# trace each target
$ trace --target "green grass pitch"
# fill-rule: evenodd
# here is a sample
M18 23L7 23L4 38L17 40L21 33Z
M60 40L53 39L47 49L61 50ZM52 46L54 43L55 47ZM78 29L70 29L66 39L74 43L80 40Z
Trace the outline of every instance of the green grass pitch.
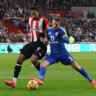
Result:
M22 68L21 73L20 73L16 88L12 88L7 86L4 84L4 80L12 80L13 75L14 67L16 63L17 58L19 54L0 54L0 96L96 96L96 89L91 86L91 85L86 79L73 69L72 70L71 66L65 66L60 63L55 64L52 70L49 66L47 69L46 75L45 78L44 85L39 87L37 90L28 90L27 87L27 83L30 79L31 77L35 77L37 78L39 73L35 68L31 69L30 67L31 65L30 60L25 61ZM90 76L96 80L96 53L94 52L80 52L82 53L76 52L77 53L73 52L75 53L71 53L74 58L79 64L81 66L90 74Z

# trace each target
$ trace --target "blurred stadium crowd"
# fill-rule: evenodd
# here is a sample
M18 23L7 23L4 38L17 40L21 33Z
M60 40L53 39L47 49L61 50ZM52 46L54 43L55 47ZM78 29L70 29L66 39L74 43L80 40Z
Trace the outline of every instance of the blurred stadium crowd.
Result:
M40 10L40 15L45 16L49 21L51 27L52 16L50 16L47 14L46 13L47 10L51 10L55 11L56 10L71 11L71 7L74 6L96 6L96 0L0 0L0 18L14 17L19 17L24 18L30 16L30 8L34 6L38 6ZM89 13L87 17L90 18L95 18L93 19L85 19L82 17L74 17L74 13L73 16L69 18L67 14L66 17L67 18L61 18L61 26L65 28L67 30L69 37L71 37L75 39L75 42L96 42L96 21L95 16L91 14L91 16ZM29 38L23 34L19 33L12 33L8 32L7 28L4 26L3 25L1 21L0 23L0 42L21 42L28 41L29 43ZM16 21L12 22L18 25L17 26L19 25L19 22L14 22Z
M22 33L16 33L8 32L8 29L5 27L1 28L0 29L0 43L7 43L14 42L12 43L19 42L29 42L29 40L30 38L26 35Z

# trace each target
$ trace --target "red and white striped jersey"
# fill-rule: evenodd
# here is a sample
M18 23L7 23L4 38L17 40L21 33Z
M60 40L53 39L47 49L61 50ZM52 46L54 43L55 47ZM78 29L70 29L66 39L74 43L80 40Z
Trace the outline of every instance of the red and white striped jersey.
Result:
M35 42L39 41L43 42L44 32L45 28L46 30L48 26L48 20L44 17L40 16L42 17L39 17L39 19L35 20L30 16L30 17L23 19L26 20L27 20L30 27L31 37L32 41Z

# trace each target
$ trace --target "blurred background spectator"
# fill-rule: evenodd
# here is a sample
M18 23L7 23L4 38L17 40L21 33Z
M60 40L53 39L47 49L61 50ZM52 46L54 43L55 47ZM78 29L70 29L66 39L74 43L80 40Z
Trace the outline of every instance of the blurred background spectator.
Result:
M23 18L30 16L30 11L31 7L35 6L39 7L40 11L40 15L45 16L49 21L50 26L51 26L52 18L55 16L51 16L46 13L46 11L51 10L55 14L56 11L66 11L66 16L65 18L61 18L61 26L65 28L67 31L69 36L74 42L71 43L78 42L96 42L96 23L95 14L92 12L88 12L87 17L92 19L85 19L81 16L82 17L75 17L74 13L73 11L70 15L69 12L70 10L71 12L71 7L74 6L83 6L87 7L88 6L92 6L92 7L96 6L96 0L0 0L0 18L14 17L18 17ZM4 26L2 22L0 22L0 42L4 43L7 42L29 42L29 40L30 38L26 35L20 32L18 33L13 32L9 32L7 27ZM27 30L28 32L29 30L26 24L21 24L20 22L13 20L10 21L10 22L17 26Z

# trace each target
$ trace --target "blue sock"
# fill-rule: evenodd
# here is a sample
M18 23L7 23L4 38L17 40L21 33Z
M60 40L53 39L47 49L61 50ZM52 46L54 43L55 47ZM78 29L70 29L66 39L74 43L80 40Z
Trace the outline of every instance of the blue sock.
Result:
M88 79L89 83L90 82L93 80L91 78L86 71L85 71L82 67L80 71L79 71L84 77Z
M46 72L46 68L45 67L41 67L39 73L39 79L43 80L44 76Z

